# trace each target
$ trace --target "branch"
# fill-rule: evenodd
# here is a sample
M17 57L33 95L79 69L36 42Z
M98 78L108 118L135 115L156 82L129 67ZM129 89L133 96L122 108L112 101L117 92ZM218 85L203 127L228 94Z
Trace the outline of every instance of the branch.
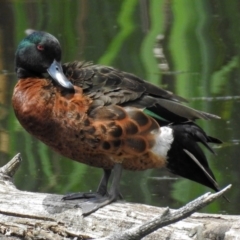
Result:
M232 187L229 185L217 193L207 193L201 196L177 210L171 210L167 207L164 211L161 216L158 216L152 220L145 223L139 226L130 229L125 231L125 232L114 234L108 237L104 238L101 239L104 240L136 240L140 239L153 232L161 228L186 218L195 212L201 209L209 204L221 196L228 190Z
M15 185L13 183L12 178L17 170L20 166L22 161L20 154L21 153L19 153L15 155L7 164L0 168L0 181L4 181L2 183L8 184L15 188Z

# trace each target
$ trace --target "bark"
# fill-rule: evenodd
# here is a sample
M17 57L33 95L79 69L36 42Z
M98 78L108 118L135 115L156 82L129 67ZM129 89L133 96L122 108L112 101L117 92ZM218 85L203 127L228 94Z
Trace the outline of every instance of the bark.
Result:
M194 213L214 200L219 197L231 187L229 186L218 193L212 194L208 193L191 202L179 209L175 210L167 208L162 208L139 204L129 203L121 201L111 204L86 217L82 216L80 208L75 208L76 203L80 200L70 201L62 201L62 195L29 192L17 190L12 181L12 177L22 161L19 153L6 165L0 168L0 239L92 239L117 240L149 239L222 239L228 240L237 239L240 234L240 216L219 215Z

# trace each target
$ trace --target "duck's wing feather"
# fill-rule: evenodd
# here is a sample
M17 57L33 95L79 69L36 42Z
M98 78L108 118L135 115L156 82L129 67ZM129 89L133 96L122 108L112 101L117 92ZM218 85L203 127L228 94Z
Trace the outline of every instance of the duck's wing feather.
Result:
M184 98L178 96L169 91L163 89L139 78L132 74L120 71L114 68L100 65L94 65L88 62L75 62L67 63L62 66L65 74L73 84L83 88L84 93L93 99L92 107L105 106L113 104L118 105L136 107L142 109L146 109L159 117L159 119L153 116L157 120L162 124L162 120L168 122L180 122L188 120L194 120L199 118L210 119L219 118L218 116L193 109L182 104L181 102L187 102Z

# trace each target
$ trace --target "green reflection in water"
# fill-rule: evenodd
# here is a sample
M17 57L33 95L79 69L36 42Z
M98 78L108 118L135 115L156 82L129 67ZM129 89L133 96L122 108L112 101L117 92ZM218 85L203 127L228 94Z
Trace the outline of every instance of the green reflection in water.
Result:
M163 77L159 73L156 60L153 55L153 49L157 35L162 34L168 39L164 49L169 52L172 75L171 76L174 81L173 89L177 94L190 99L194 97L206 97L230 95L239 95L239 32L239 22L238 1L233 1L229 4L222 1L217 1L213 4L208 1L173 1L169 4L162 0L155 0L149 1L147 12L150 25L148 31L144 36L142 32L139 19L140 11L139 1L93 1L11 1L14 12L14 27L16 46L24 34L24 30L29 27L49 31L59 38L63 47L63 58L68 61L83 58L93 60L102 64L112 65L137 74L156 84L160 82ZM54 153L41 143L37 142L21 128L16 120L14 113L10 111L8 118L8 130L11 136L11 155L15 154L17 150L24 151L24 166L20 170L16 178L19 188L23 189L57 192L61 193L95 188L101 174L101 171L73 162ZM187 180L178 180L168 185L164 183L148 182L149 177L162 175L161 171L155 170L138 173L125 173L123 180L123 187L133 186L126 194L129 200L140 201L151 204L155 198L154 204L161 205L163 201L159 197L166 188L166 203L172 206L178 206L209 190ZM230 129L238 129L239 118L237 114L239 107L237 101L212 102L208 101L193 101L190 106L221 115L222 121L212 123L200 121L201 126L211 135L227 139L239 139L239 131ZM217 158L206 152L215 173L221 185L225 184L225 167L230 158L235 159L239 154L237 145L233 150L219 149ZM231 181L238 183L239 175L237 171L239 163L235 160L233 164L233 170ZM225 205L221 201L210 206L207 210L215 213ZM229 30L219 30L221 19L229 23ZM233 127L229 127L223 120L227 120L233 116L237 117L232 121ZM240 194L234 190L235 202ZM158 197L154 198L152 190L158 193ZM169 192L171 187L175 189L170 196ZM166 21L172 21L168 27ZM23 141L19 142L20 136ZM222 169L218 166L222 164ZM38 179L33 178L37 175Z
M122 1L122 5L121 9L119 13L119 17L117 19L120 29L119 33L116 36L111 43L110 43L106 52L99 60L99 64L107 65L111 65L114 58L115 59L116 58L120 51L122 45L126 39L131 34L134 29L135 26L133 20L133 15L137 2L137 0L133 0L129 1L130 0L124 0L126 1Z
M164 1L160 0L153 0L150 5L149 8L150 19L148 20L152 23L151 24L150 28L146 36L143 41L141 49L141 59L144 65L146 72L146 79L151 82L157 85L159 85L159 81L160 77L158 73L159 73L159 69L157 66L157 62L155 57L154 59L153 51L156 41L158 35L163 32L163 18L164 14L161 14L163 15L159 17L159 9L163 9L164 7Z

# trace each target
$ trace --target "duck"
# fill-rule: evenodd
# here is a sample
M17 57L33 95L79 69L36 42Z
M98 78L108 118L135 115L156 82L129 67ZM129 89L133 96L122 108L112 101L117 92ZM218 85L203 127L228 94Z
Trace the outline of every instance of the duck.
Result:
M197 119L220 119L217 115L212 114L189 107L185 103L185 99L171 92L144 80L133 74L125 72L109 66L98 65L88 62L74 61L61 64L61 47L58 39L49 33L41 31L34 31L22 40L18 45L15 56L15 69L18 81L13 91L12 104L16 117L26 131L61 155L83 164L103 169L103 175L95 192L83 192L67 194L62 199L66 201L70 200L85 199L77 205L82 209L82 215L88 215L109 204L123 198L120 189L120 183L123 170L139 171L158 168L165 168L175 174L211 188L215 191L219 191L219 186L199 143L215 154L210 144L222 144L219 139L207 135L204 130L195 123ZM113 179L110 184L110 175Z

